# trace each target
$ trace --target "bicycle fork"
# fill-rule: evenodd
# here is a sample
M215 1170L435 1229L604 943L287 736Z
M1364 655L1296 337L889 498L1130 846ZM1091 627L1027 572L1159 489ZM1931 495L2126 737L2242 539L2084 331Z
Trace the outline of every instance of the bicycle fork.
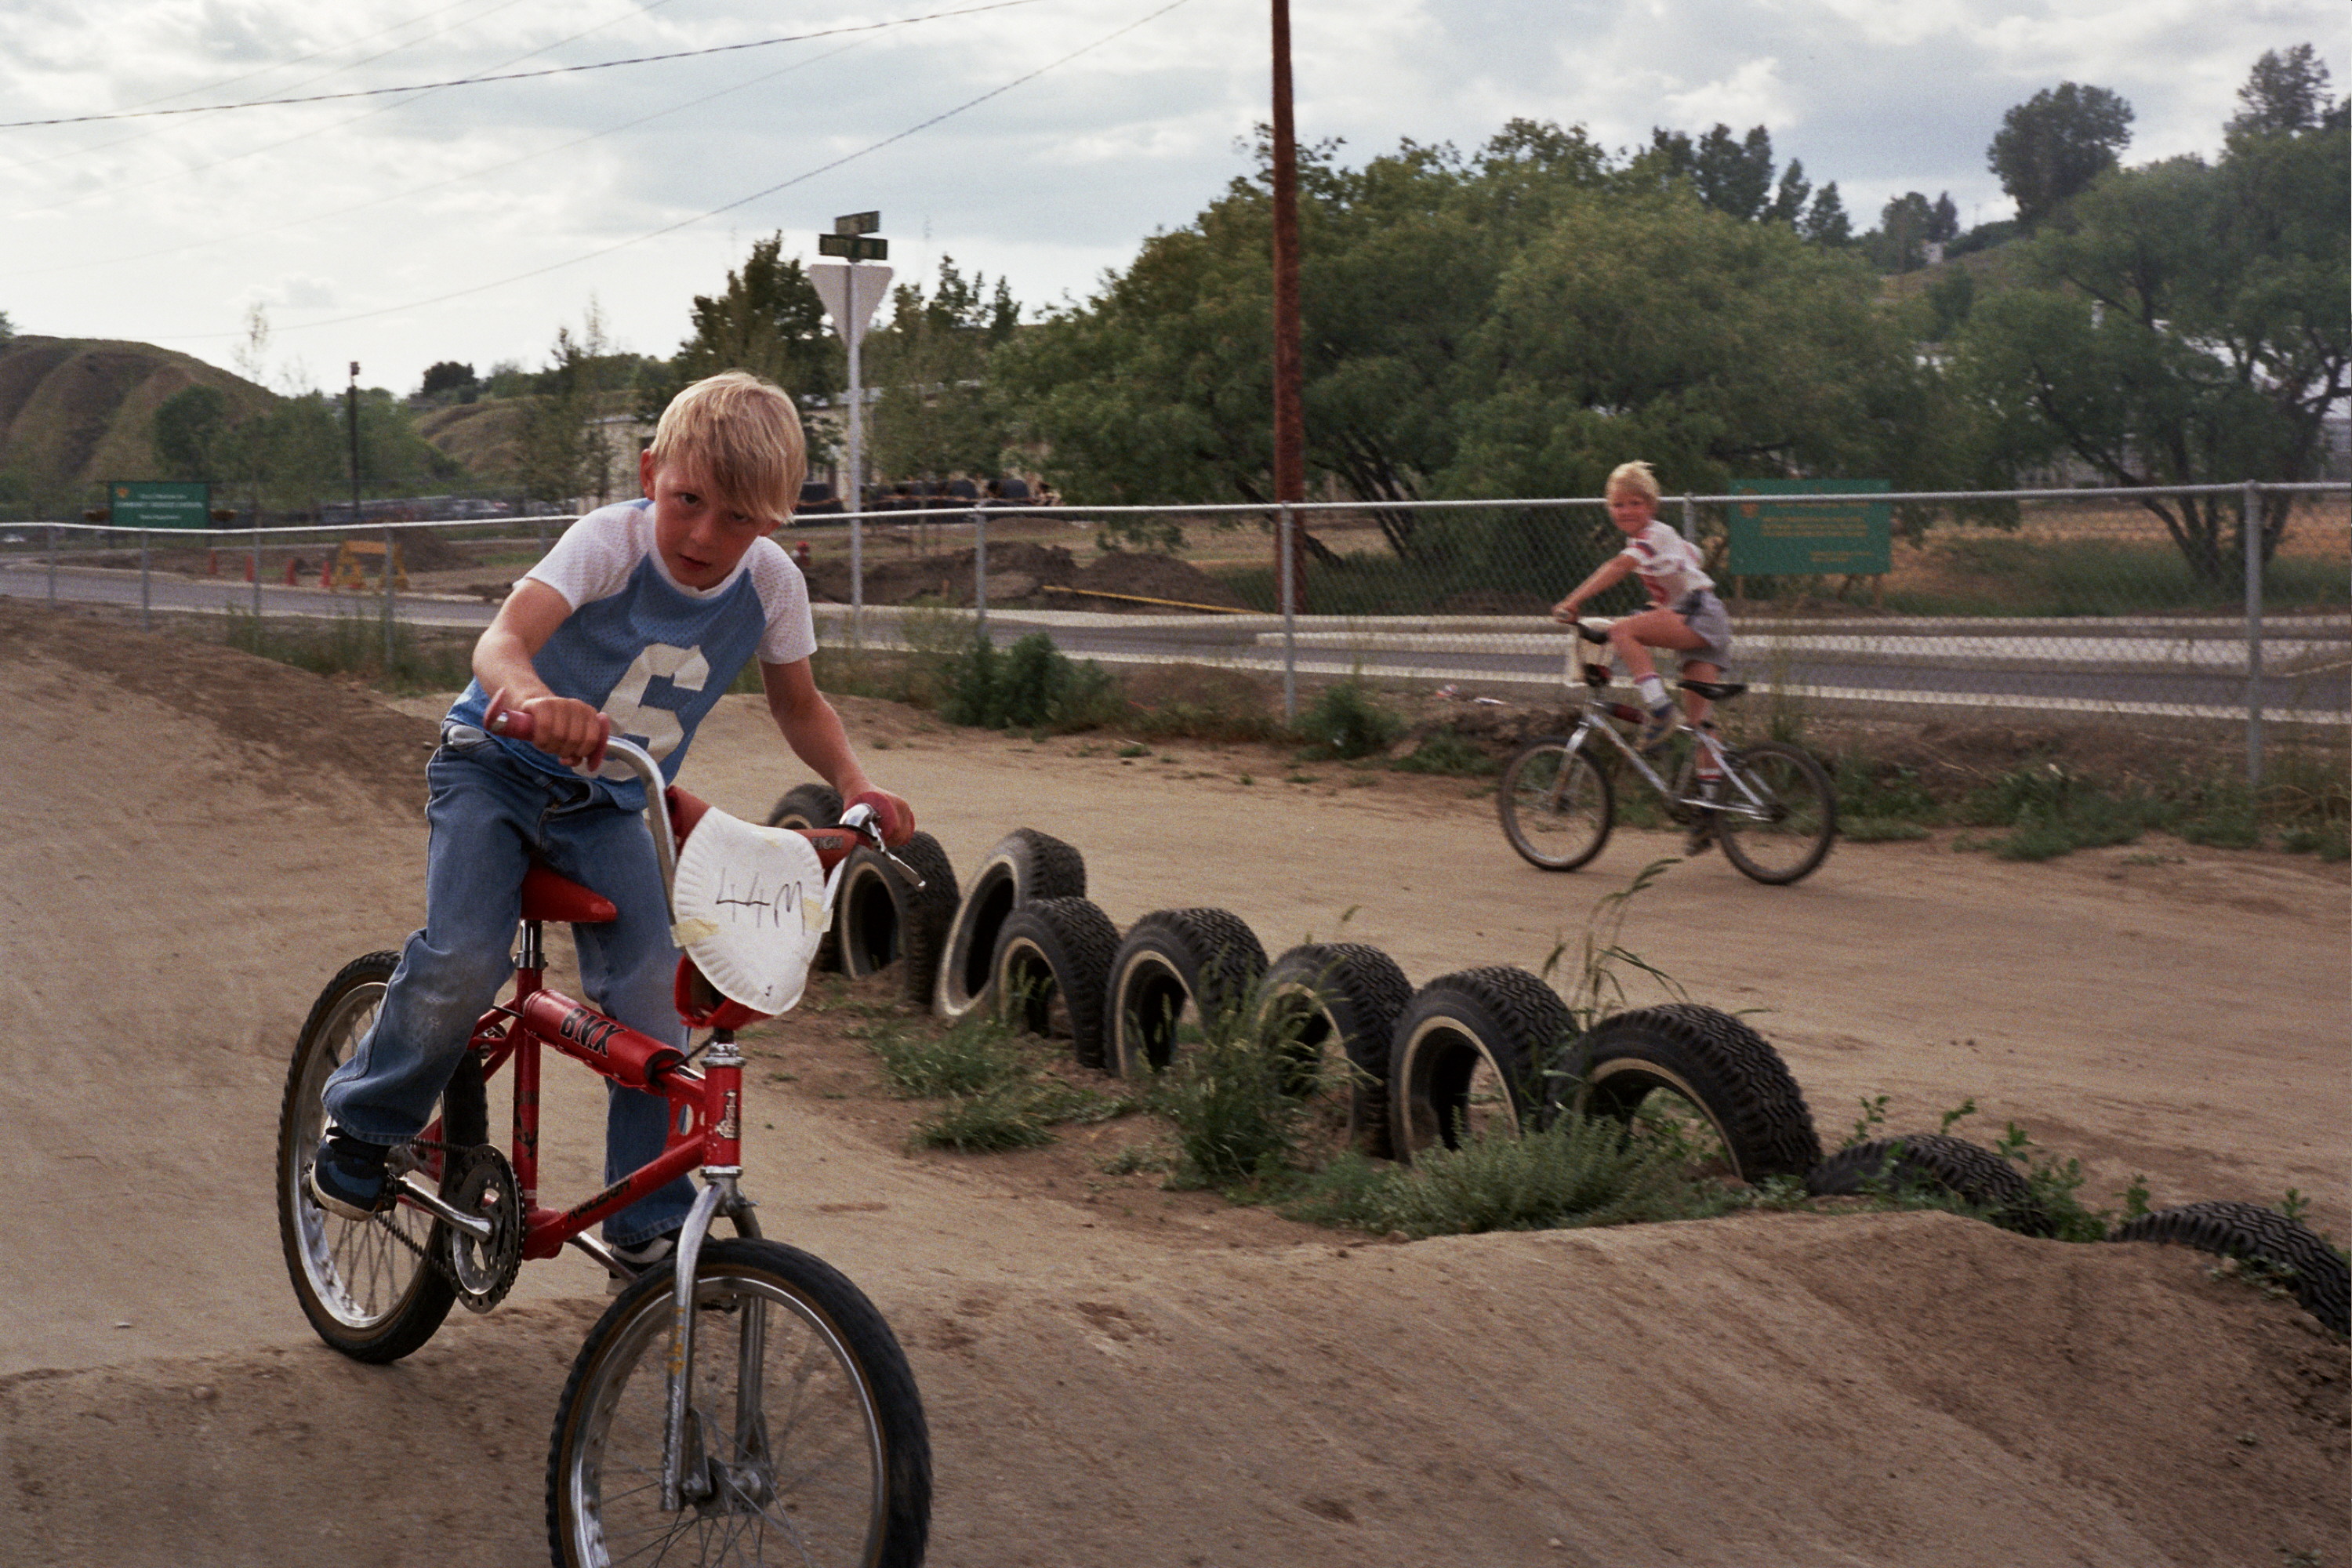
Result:
M734 1045L731 1029L714 1031L704 1060L707 1096L718 1113L709 1130L703 1186L682 1226L674 1252L673 1329L667 1378L660 1505L665 1512L711 1500L719 1489L710 1467L717 1462L698 1433L692 1398L698 1257L712 1221L723 1208L744 1233L757 1235L749 1203L740 1192L743 1057ZM755 1300L744 1301L736 1411L738 1443L754 1461L765 1460L759 1364L764 1354L764 1305Z

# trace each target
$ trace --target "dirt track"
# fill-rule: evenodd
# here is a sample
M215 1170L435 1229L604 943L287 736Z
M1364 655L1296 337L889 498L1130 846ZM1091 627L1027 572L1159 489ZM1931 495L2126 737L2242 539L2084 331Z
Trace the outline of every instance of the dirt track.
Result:
M1124 1224L1008 1162L906 1159L852 1108L764 1085L751 1182L770 1223L864 1284L910 1345L940 1452L937 1564L1781 1563L2275 1563L2290 1552L2347 1556L2345 1352L2292 1307L2210 1278L2198 1254L2033 1242L1947 1215L1766 1216L1699 1225L1369 1245L1202 1203ZM429 726L299 672L30 609L0 606L0 693L17 731L4 773L16 830L0 847L0 1564L539 1562L544 1436L563 1371L602 1296L583 1262L533 1266L513 1300L386 1372L350 1366L311 1340L287 1290L267 1192L284 1049L318 985L348 956L396 942L420 913L422 826L412 802ZM1717 860L1679 867L1637 905L1627 939L1704 1001L1758 1009L1835 1144L1860 1095L1887 1092L1900 1131L1968 1098L2089 1166L2095 1198L2145 1171L2158 1203L2315 1193L2318 1224L2346 1234L2346 877L2300 861L2153 845L2017 868L1931 846L1846 847L1797 889L1759 889ZM1168 904L1230 906L1274 949L1339 929L1389 948L1416 982L1472 963L1535 963L1666 840L1615 842L1595 872L1554 879L1519 867L1457 782L1286 784L1269 757L1177 745L1175 763L930 731L898 710L850 705L877 774L913 796L960 866L1024 822L1084 847L1094 895L1120 923ZM754 706L734 699L698 741L688 780L729 809L757 814L793 779Z

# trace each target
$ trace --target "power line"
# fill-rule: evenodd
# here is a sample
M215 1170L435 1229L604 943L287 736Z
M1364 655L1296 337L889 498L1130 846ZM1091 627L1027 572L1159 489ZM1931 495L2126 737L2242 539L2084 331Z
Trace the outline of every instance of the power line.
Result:
M0 272L0 278L35 277L101 266L121 265L227 244L244 244L259 237L322 222L482 177L572 149L667 116L690 110L782 77L824 63L870 42L870 37L848 41L833 49L746 79L715 92L704 94L571 140L456 174L333 209L257 228L247 228L154 250L95 259L85 258L43 267Z
M305 331L383 317L466 298L594 259L677 231L802 184L908 138L1026 83L1150 23L1191 1L1169 0L1168 4L1038 68L892 135L785 180L698 215L565 259L500 279L418 300L276 329L278 332ZM239 332L171 334L168 341L205 341L242 336Z
M152 109L0 122L0 130L44 127L122 120L221 112L263 107L284 106L438 90L450 88L587 72L727 53L978 14L1034 4L1038 0L992 0L987 4L878 22L851 25L805 33L693 49L529 71L483 75L419 84L170 109Z

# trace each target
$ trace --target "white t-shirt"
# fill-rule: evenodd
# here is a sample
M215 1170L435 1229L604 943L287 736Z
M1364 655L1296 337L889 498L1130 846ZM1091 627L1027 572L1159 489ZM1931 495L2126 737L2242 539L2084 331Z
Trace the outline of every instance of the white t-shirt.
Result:
M1654 521L1639 534L1632 537L1621 553L1633 561L1634 570L1657 605L1672 606L1691 592L1714 588L1714 580L1704 571L1698 551L1665 522Z
M728 578L705 590L679 584L662 563L655 544L653 510L649 503L640 501L601 508L576 521L521 581L538 580L558 592L573 609L620 594L642 563L650 567L662 583L691 600L718 600L729 595L748 573L766 626L756 651L762 662L783 665L812 656L816 647L805 579L772 535L757 540Z

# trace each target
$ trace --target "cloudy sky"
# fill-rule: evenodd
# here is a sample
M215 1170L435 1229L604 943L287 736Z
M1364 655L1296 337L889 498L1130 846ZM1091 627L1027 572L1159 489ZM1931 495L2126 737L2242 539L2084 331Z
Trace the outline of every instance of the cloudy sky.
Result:
M805 256L835 214L878 208L902 278L947 256L1011 285L1031 308L1087 294L1150 232L1187 222L1244 163L1237 143L1267 111L1265 0L0 0L0 121L147 112L144 117L0 128L0 305L20 331L152 341L232 366L257 304L273 330L262 365L276 384L339 384L352 358L368 384L411 389L432 361L541 363L558 324L578 325L593 299L623 347L667 354L685 333L689 297L716 290L755 238L779 229ZM2138 112L2127 162L2215 149L2239 85L2262 50L2314 42L2343 89L2352 27L2336 0L1291 0L1301 137L1343 137L1351 162L1412 140L1475 145L1513 115L1582 123L1611 147L1645 140L1651 126L1765 125L1817 184L1834 178L1862 227L1891 195L1949 191L1966 223L2009 215L1983 153L2006 108L2066 79L2113 89ZM741 45L690 58L424 91L182 115L151 111L389 88Z

